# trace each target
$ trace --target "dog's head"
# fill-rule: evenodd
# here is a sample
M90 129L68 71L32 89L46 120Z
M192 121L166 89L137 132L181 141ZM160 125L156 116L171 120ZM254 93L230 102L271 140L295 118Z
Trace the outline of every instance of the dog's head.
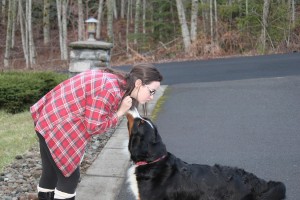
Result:
M156 127L150 119L141 117L136 109L133 109L128 112L126 116L128 120L129 141L128 148L131 155L132 161L136 163L139 162L143 162L150 163L167 154L166 148L158 132Z

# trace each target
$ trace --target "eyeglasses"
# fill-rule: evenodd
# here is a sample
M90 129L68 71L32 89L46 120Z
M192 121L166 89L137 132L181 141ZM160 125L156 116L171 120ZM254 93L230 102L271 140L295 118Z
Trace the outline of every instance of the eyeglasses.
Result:
M156 93L156 90L153 89L152 91L149 87L150 86L144 85L145 86L146 86L149 91L151 97L152 96Z

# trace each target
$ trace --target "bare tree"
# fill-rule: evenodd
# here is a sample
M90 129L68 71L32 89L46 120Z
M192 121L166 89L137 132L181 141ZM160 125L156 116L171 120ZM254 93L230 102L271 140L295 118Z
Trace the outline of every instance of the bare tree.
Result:
M101 33L101 21L102 17L103 5L103 0L99 0L98 10L98 14L97 19L98 20L96 30L96 38L99 39L100 39Z
M215 10L214 8L215 13L214 11L215 23L215 41L214 39L215 43L218 43L218 25L217 10L217 4L216 0L214 0L214 6Z
M295 25L295 12L296 14L295 9L295 0L291 0L291 5L292 3L291 8L291 20L293 25Z
M17 10L17 6L16 1L18 0L11 0L12 2L12 15L13 13L12 20L12 30L11 47L14 48L15 46L15 36L16 24L17 12L16 8Z
M32 11L32 1L30 0L25 1L26 10L24 15L22 0L18 0L18 11L15 10L17 5L15 0L11 0L13 1L9 1L8 22L7 27L8 27L7 32L6 51L5 53L4 64L5 67L8 67L8 59L10 55L10 50L12 42L12 24L13 14L10 12L13 11L18 14L18 20L20 24L21 35L23 51L24 51L24 55L26 62L26 67L27 69L31 67L32 65L36 63L36 54L32 31L32 21L31 17ZM17 21L16 18L15 21Z
M186 20L184 8L182 2L182 0L176 0L177 10L178 12L178 16L181 27L181 31L183 39L184 44L185 52L188 53L190 49L191 43L190 35Z
M212 1L214 0L209 0L210 2L209 6L210 10L210 31L211 39L211 43L214 43L214 39L213 24L213 6Z
M197 37L197 26L198 22L197 24L198 12L198 0L192 0L191 21L191 40L192 42L196 41Z
M262 45L262 49L265 54L266 46L266 38L268 22L267 21L269 13L270 1L271 0L264 0L263 10L262 23L261 37L260 37Z
M49 13L50 5L50 0L44 0L43 18L43 29L44 43L45 45L49 44L50 40L50 17Z
M80 41L84 40L84 24L83 9L83 5L82 0L78 0L78 40Z
M59 31L59 38L60 46L61 54L61 58L63 58L63 53L62 55L63 48L62 44L63 44L62 27L62 19L61 21L62 15L62 8L60 0L56 0L57 8L58 25Z
M59 38L60 44L61 58L62 60L66 60L68 59L67 44L67 0L56 0L57 8L58 25L59 29Z
M4 26L5 22L6 16L5 17L6 11L5 13L6 9L6 0L2 0L1 15L2 19L1 22Z
M120 14L122 19L124 19L125 15L125 0L121 0L121 4L120 13L122 14Z
M128 3L130 6L130 14L129 12L130 18L130 23L133 23L133 8L134 0L128 0L129 2Z
M288 31L286 41L288 48L290 45L290 40L292 27L295 25L295 0L289 0L287 1L288 7L288 16L289 20Z
M249 5L248 0L246 0L245 5L246 3L245 7L246 5L246 16L248 16L249 12Z
M63 59L66 60L68 59L68 55L67 42L67 14L68 4L68 0L62 0L63 4L62 2L62 26L63 42Z
M108 37L110 42L113 42L114 39L113 34L113 1L115 0L107 0L107 29Z
M5 52L4 59L4 68L9 69L9 63L10 53L12 45L11 43L12 33L13 15L12 8L13 10L13 1L9 1L8 8L8 18L7 23L6 40Z
M118 15L117 8L116 0L112 0L113 2L112 1L113 8L114 18L117 19L118 19Z
M139 29L140 14L141 8L141 2L140 0L136 0L136 4L135 15L134 32L135 35L134 40L134 44L137 44L137 39L136 37L138 33Z
M130 16L130 11L132 7L131 6L132 1L130 0L129 0L127 6L127 14L126 29L126 51L128 54L129 50L129 41L128 36L129 38L129 33L130 19L131 21Z
M143 0L143 21L142 22L143 34L146 34L146 0Z
M23 50L24 56L26 63L26 69L30 68L29 67L29 61L28 46L28 42L26 42L26 38L25 29L24 20L25 18L23 9L22 0L19 0L18 9L18 16L20 25L21 37Z
M29 57L29 62L31 66L36 63L36 55L34 43L33 38L32 21L32 0L27 0L26 3L26 22L27 26L25 26L26 28L27 35L28 39Z
M208 34L208 29L207 27L209 26L208 23L209 20L207 19L209 18L208 15L208 9L206 8L207 0L201 0L202 10L202 15L203 21L202 19L203 24L202 22L203 26L203 32L206 34Z

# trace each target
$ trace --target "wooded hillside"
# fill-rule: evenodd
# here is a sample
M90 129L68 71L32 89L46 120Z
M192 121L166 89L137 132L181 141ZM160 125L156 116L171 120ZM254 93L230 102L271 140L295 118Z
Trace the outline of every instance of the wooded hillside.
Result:
M111 65L130 64L137 62L152 62L173 59L198 59L218 56L239 55L252 55L296 51L300 51L300 0L154 0L8 0L1 0L0 25L0 70L23 69L41 69L64 70L68 68L69 49L68 43L87 39L86 26L84 21L90 17L98 19L96 39L113 43Z

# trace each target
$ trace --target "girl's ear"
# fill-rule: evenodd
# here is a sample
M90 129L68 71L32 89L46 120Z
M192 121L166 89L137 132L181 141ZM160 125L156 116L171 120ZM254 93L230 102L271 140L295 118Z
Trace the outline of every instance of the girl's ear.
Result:
M141 79L137 79L135 82L135 87L139 87L142 86L142 82Z

